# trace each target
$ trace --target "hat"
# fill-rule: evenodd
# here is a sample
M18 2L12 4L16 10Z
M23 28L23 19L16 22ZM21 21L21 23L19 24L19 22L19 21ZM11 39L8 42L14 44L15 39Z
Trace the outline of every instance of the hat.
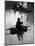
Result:
M31 10L22 6L24 4L25 6L25 4L21 2L23 4L21 5L20 6L20 2L16 1L18 2L14 1L16 2L13 1L9 2L7 1L5 4L5 8L8 9L13 9L15 11L24 12L22 13L27 13L31 12Z

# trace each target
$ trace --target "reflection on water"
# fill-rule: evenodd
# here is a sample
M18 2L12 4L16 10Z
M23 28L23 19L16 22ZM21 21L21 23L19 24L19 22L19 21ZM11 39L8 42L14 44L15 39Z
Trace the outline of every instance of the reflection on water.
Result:
M24 44L28 43L26 44L31 43L33 43L33 25L30 26L32 27L28 27L28 31L23 34L23 40L20 40L20 42L17 38L17 37L16 33L15 35L11 35L9 31L9 30L5 32L6 34L6 42L5 40L6 44L21 44L19 43L23 44L26 43ZM29 29L30 29L30 30L29 31Z

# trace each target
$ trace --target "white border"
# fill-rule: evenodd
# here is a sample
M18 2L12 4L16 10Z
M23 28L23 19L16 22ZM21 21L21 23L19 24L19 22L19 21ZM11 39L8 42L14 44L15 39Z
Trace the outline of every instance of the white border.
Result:
M4 10L5 6L4 8L5 3L4 5L4 0L0 0L0 46L4 46L4 44L5 38L4 40L5 35L4 30L5 32L4 27ZM18 0L21 1L31 2L35 2L35 0ZM30 44L26 45L21 45L24 46L33 46L33 44L28 45ZM14 45L17 46L19 45ZM35 18L35 16L33 17ZM20 44L19 46L21 46ZM15 1L16 1L17 0L15 0ZM34 31L34 33L35 33L35 32ZM34 44L34 46L35 46L35 45ZM34 19L34 20L35 20L35 19Z
M0 46L3 45L4 45L4 0L0 0Z

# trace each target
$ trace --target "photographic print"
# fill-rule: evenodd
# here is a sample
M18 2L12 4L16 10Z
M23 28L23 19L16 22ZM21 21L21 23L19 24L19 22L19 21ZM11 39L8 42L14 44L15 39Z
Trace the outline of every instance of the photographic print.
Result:
M30 44L34 44L34 2L30 2L18 1L5 1L5 45L19 45Z

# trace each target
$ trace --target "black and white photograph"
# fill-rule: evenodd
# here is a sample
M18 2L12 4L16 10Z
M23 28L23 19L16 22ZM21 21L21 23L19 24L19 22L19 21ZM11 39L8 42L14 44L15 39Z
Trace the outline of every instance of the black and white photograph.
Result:
M15 45L19 45L30 44L34 44L34 2L30 2L18 1L5 1L5 44L6 46Z

